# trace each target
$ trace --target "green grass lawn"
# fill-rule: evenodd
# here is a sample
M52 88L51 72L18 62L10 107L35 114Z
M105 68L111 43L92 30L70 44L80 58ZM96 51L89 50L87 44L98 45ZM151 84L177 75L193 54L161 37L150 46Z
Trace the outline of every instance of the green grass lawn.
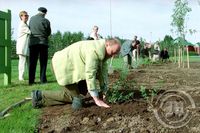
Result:
M27 73L26 71L25 81L23 82L19 82L18 79L18 69L17 64L18 66L18 60L12 60L12 84L6 87L3 86L3 74L0 74L0 111L1 111L10 105L25 98L26 97L30 97L31 91L35 89L46 90L59 89L59 85L57 84L53 75L50 68L50 60L49 60L47 72L48 81L50 81L50 83L42 85L39 84L31 86L28 86ZM7 133L26 133L33 132L38 121L38 117L41 112L41 111L37 109L33 109L31 105L31 101L21 107L19 107L15 109L10 112L11 115L4 119L0 120L0 132ZM39 81L39 67L37 68L36 81L40 82Z
M55 90L60 88L55 79L50 67L50 59L48 62L47 74L47 78L50 83L42 85L38 84L32 86L28 86L28 75L26 70L25 81L23 82L18 81L18 60L12 60L12 84L8 86L3 86L3 74L0 74L0 111L1 111L10 105L19 101L25 98L26 97L30 97L31 91L35 89L46 90ZM34 132L35 126L37 125L39 116L42 110L38 109L33 109L31 105L31 102L28 103L11 111L10 112L10 116L9 116L4 119L0 119L0 132L5 133L25 133ZM113 62L113 68L116 69L120 69L122 61L121 59L114 59ZM36 82L39 82L39 62L38 64L36 76Z
M200 62L200 56L190 56L189 60L191 61L189 62ZM187 61L187 57L185 55L183 58L183 61ZM173 57L172 59L174 59ZM178 61L178 58L177 59Z
M18 69L17 64L18 66L18 60L12 60L12 84L8 86L7 87L3 86L3 76L4 75L0 74L0 111L1 111L10 105L25 98L26 97L30 97L31 91L35 89L46 90L55 90L60 88L58 84L56 82L53 74L50 68L50 61L49 59L47 73L47 78L49 82L48 84L41 85L39 84L31 86L28 86L27 73L26 71L25 81L23 82L19 82L18 79ZM39 109L33 109L31 105L31 102L28 103L11 111L10 112L10 116L9 116L4 119L0 119L0 132L3 133L25 133L34 132L34 130L38 122L39 114L40 116L41 110ZM121 69L122 67L123 62L122 58L117 58L113 60L113 68L116 69ZM200 62L200 57L192 57L190 58L191 62ZM38 65L36 77L36 82L38 81L39 83L39 63Z

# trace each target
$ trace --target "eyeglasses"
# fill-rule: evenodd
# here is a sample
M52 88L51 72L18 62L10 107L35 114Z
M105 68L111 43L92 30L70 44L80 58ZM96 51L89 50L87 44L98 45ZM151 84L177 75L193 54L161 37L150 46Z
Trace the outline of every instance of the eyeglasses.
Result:
M29 15L23 15L21 16L29 17Z

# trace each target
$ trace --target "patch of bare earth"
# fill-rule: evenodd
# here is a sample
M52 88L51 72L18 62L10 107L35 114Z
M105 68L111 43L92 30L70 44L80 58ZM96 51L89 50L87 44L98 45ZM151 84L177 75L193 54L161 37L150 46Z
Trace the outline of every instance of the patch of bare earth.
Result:
M172 129L165 127L158 122L153 112L150 108L150 105L143 99L135 94L135 96L133 100L129 102L119 104L115 104L111 105L111 108L106 109L95 106L91 99L88 106L78 111L73 111L70 104L61 106L56 106L43 108L43 112L40 119L40 123L37 128L37 132L57 133L80 132L85 132L116 133L120 132L125 133L167 133L179 133L200 132L200 111L198 107L200 107L200 63L191 63L191 69L182 68L178 69L176 65L171 63L171 64L158 65L154 65L137 69L131 70L126 80L128 85L134 92L138 92L141 85L149 89L159 88L161 90L167 90L171 89L176 90L182 90L186 92L191 95L195 102L197 108L192 110L192 118L189 123L185 126L177 129ZM119 79L119 72L115 71L114 74L110 75L110 87L112 87L112 84Z

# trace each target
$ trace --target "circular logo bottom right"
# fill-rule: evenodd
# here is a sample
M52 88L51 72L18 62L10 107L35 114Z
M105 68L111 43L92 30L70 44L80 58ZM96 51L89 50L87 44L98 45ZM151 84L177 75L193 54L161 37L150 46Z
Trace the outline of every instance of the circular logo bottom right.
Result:
M190 121L192 117L192 112L188 109L195 108L195 103L191 96L187 93L183 91L172 90L164 92L162 95L161 94L158 98L155 103L156 109L154 109L154 114L159 123L166 127L175 129L178 128L185 126Z

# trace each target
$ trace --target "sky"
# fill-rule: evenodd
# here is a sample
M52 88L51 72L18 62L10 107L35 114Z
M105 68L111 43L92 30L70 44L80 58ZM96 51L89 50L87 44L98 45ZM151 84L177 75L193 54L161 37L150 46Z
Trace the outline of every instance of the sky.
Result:
M103 37L107 37L109 35L116 36L127 39L132 39L134 35L145 38L147 42L154 42L160 39L163 39L165 35L172 35L175 39L176 35L171 32L172 26L170 25L172 21L171 14L172 16L174 5L174 0L111 0L111 9L110 6L110 0L0 0L0 11L10 9L12 13L12 27L14 30L13 38L16 39L17 37L17 31L20 19L18 15L21 10L27 11L30 17L38 13L37 9L42 6L47 8L48 12L47 13L46 18L50 20L53 33L57 31L65 32L66 31L77 32L81 31L87 36L89 35L93 26L95 25L99 26L99 32ZM200 42L200 6L196 0L189 0L189 5L192 9L187 18L187 29L196 29L198 32L192 35L187 34L186 39L193 43ZM111 10L111 18L110 15L110 8Z

